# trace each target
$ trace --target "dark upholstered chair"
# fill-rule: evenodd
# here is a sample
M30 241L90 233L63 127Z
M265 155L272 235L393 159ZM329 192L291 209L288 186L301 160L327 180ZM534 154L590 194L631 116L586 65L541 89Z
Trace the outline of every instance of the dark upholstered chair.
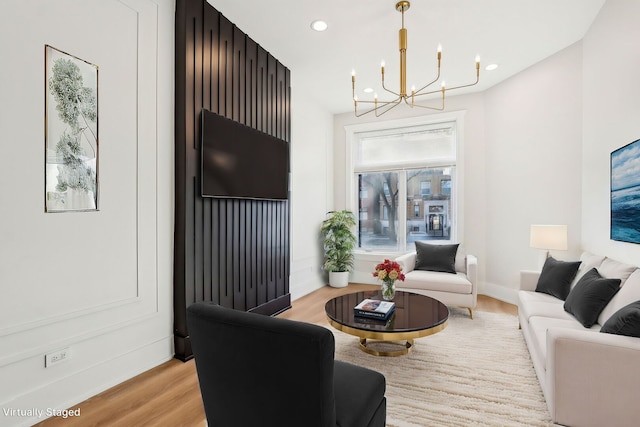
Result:
M365 368L334 360L334 336L328 329L315 325L229 309L209 303L197 303L188 307L187 314L188 326L208 425L212 427L315 427L357 427L361 426L384 427L386 419L385 379L382 374Z

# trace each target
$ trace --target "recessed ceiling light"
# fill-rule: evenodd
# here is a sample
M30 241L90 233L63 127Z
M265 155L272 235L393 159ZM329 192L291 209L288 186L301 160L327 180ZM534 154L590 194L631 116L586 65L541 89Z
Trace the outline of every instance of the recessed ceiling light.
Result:
M373 91L373 89L369 87L367 89L366 87L363 91L363 92L368 93L372 93Z
M325 21L321 20L316 20L311 23L311 28L316 31L320 32L325 31L328 27L328 25Z
M485 70L490 71L494 70L498 68L498 64L493 63L495 64L490 64L485 67Z

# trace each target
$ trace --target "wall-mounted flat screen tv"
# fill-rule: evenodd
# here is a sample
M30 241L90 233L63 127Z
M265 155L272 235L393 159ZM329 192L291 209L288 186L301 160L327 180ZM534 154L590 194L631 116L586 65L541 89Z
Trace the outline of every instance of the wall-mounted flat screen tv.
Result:
M284 200L288 198L289 182L289 145L286 141L256 130L207 110L202 109L201 192L204 197L251 199Z

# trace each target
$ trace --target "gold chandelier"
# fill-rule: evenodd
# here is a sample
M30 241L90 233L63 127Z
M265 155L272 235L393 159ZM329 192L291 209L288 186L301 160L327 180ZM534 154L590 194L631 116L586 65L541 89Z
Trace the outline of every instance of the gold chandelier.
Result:
M385 85L385 65L384 60L381 65L381 74L382 86L384 90L395 96L395 99L388 101L379 101L376 93L373 100L358 100L355 91L355 69L352 73L352 96L354 103L354 111L356 118L374 111L376 116L380 116L403 102L412 108L416 107L434 110L444 110L445 100L445 92L475 85L479 82L480 59L476 55L475 69L476 67L476 80L472 83L450 88L445 88L445 82L442 80L440 90L424 91L440 79L440 69L442 50L438 45L437 54L437 75L433 80L417 90L413 86L410 93L407 93L406 64L407 38L407 30L404 26L404 12L410 8L410 1L399 1L395 6L395 10L402 13L402 27L399 31L400 73L400 89L399 93L389 90ZM438 107L423 105L416 102L416 98L422 97L428 95L437 93L441 92L441 105ZM363 104L374 105L365 112L358 113L358 104Z

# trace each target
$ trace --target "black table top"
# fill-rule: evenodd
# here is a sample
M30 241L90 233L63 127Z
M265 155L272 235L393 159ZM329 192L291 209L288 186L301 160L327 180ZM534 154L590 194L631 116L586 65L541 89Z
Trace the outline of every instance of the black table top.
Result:
M430 297L409 292L397 291L393 301L396 306L395 312L386 321L359 317L354 315L354 307L363 300L367 298L372 299L383 300L381 291L362 291L336 297L328 301L325 305L326 314L331 320L341 325L360 330L384 333L401 333L427 330L442 325L448 320L449 310L443 303Z

